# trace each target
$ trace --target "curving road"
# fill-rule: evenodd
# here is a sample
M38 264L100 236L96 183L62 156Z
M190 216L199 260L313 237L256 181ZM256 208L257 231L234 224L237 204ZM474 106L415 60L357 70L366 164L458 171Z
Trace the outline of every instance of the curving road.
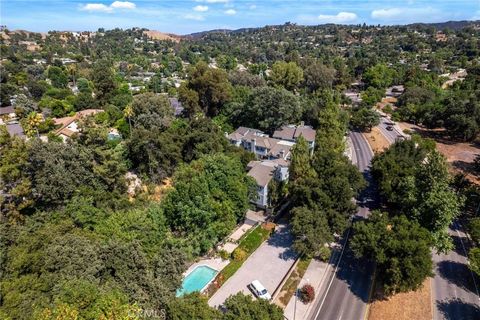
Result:
M348 240L350 233L350 228L346 233L343 239L342 244L333 254L332 263L328 271L327 277L319 291L319 298L313 308L309 318L311 319L358 320L364 318L372 280L373 272L373 264L365 260L355 258L348 247ZM370 211L376 203L374 196L374 191L370 182L369 165L372 158L373 154L369 145L361 132L351 132L350 137L352 141L354 150L353 159L358 168L362 172L369 183L368 187L359 197L358 201L359 205L359 209L354 219L362 219L367 218Z

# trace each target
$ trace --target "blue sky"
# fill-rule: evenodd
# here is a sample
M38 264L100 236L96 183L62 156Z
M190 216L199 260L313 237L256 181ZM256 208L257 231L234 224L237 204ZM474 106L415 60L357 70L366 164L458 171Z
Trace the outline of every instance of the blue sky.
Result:
M404 24L416 22L441 22L451 20L472 20L480 19L480 0L399 0L395 1L383 0L254 0L145 0L113 1L93 0L89 1L65 0L42 1L38 0L0 0L0 25L6 25L11 29L24 29L33 31L64 30L76 31L89 30L97 30L100 26L107 29L116 28L143 27L159 31L183 34L219 28L235 29L245 27L256 27L271 24L282 24L288 21L308 25L329 23L355 24L364 22L368 24Z

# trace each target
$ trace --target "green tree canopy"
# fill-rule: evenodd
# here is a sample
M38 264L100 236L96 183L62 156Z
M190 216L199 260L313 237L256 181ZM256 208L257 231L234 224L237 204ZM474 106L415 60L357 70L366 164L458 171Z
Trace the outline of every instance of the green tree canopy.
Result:
M362 221L354 224L354 233L350 246L357 257L365 257L376 262L378 270L383 270L378 274L383 283L383 288L387 295L415 290L421 286L426 277L431 276L433 267L430 250L432 240L428 231L420 226L417 222L409 220L404 216L397 216L390 219L386 213L374 212L367 221Z

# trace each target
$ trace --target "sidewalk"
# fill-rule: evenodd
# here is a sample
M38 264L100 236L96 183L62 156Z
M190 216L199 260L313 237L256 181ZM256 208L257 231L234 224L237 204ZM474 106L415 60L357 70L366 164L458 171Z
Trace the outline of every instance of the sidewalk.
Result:
M313 259L306 271L302 279L299 284L299 289L305 284L309 284L313 286L315 290L315 301L318 297L320 287L324 280L326 271L329 265L328 263ZM306 319L310 312L312 307L316 303L313 301L308 304L304 304L299 300L295 301L297 296L293 295L288 304L284 310L284 314L285 318L289 320L298 319Z

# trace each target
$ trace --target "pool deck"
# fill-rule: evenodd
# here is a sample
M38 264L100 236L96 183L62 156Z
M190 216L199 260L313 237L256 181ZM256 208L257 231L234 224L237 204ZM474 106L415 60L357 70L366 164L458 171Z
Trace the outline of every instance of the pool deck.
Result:
M220 258L214 258L210 259L203 259L193 264L185 271L183 275L184 277L193 271L196 267L201 266L207 266L219 272L220 271L229 263L229 260L224 260Z

